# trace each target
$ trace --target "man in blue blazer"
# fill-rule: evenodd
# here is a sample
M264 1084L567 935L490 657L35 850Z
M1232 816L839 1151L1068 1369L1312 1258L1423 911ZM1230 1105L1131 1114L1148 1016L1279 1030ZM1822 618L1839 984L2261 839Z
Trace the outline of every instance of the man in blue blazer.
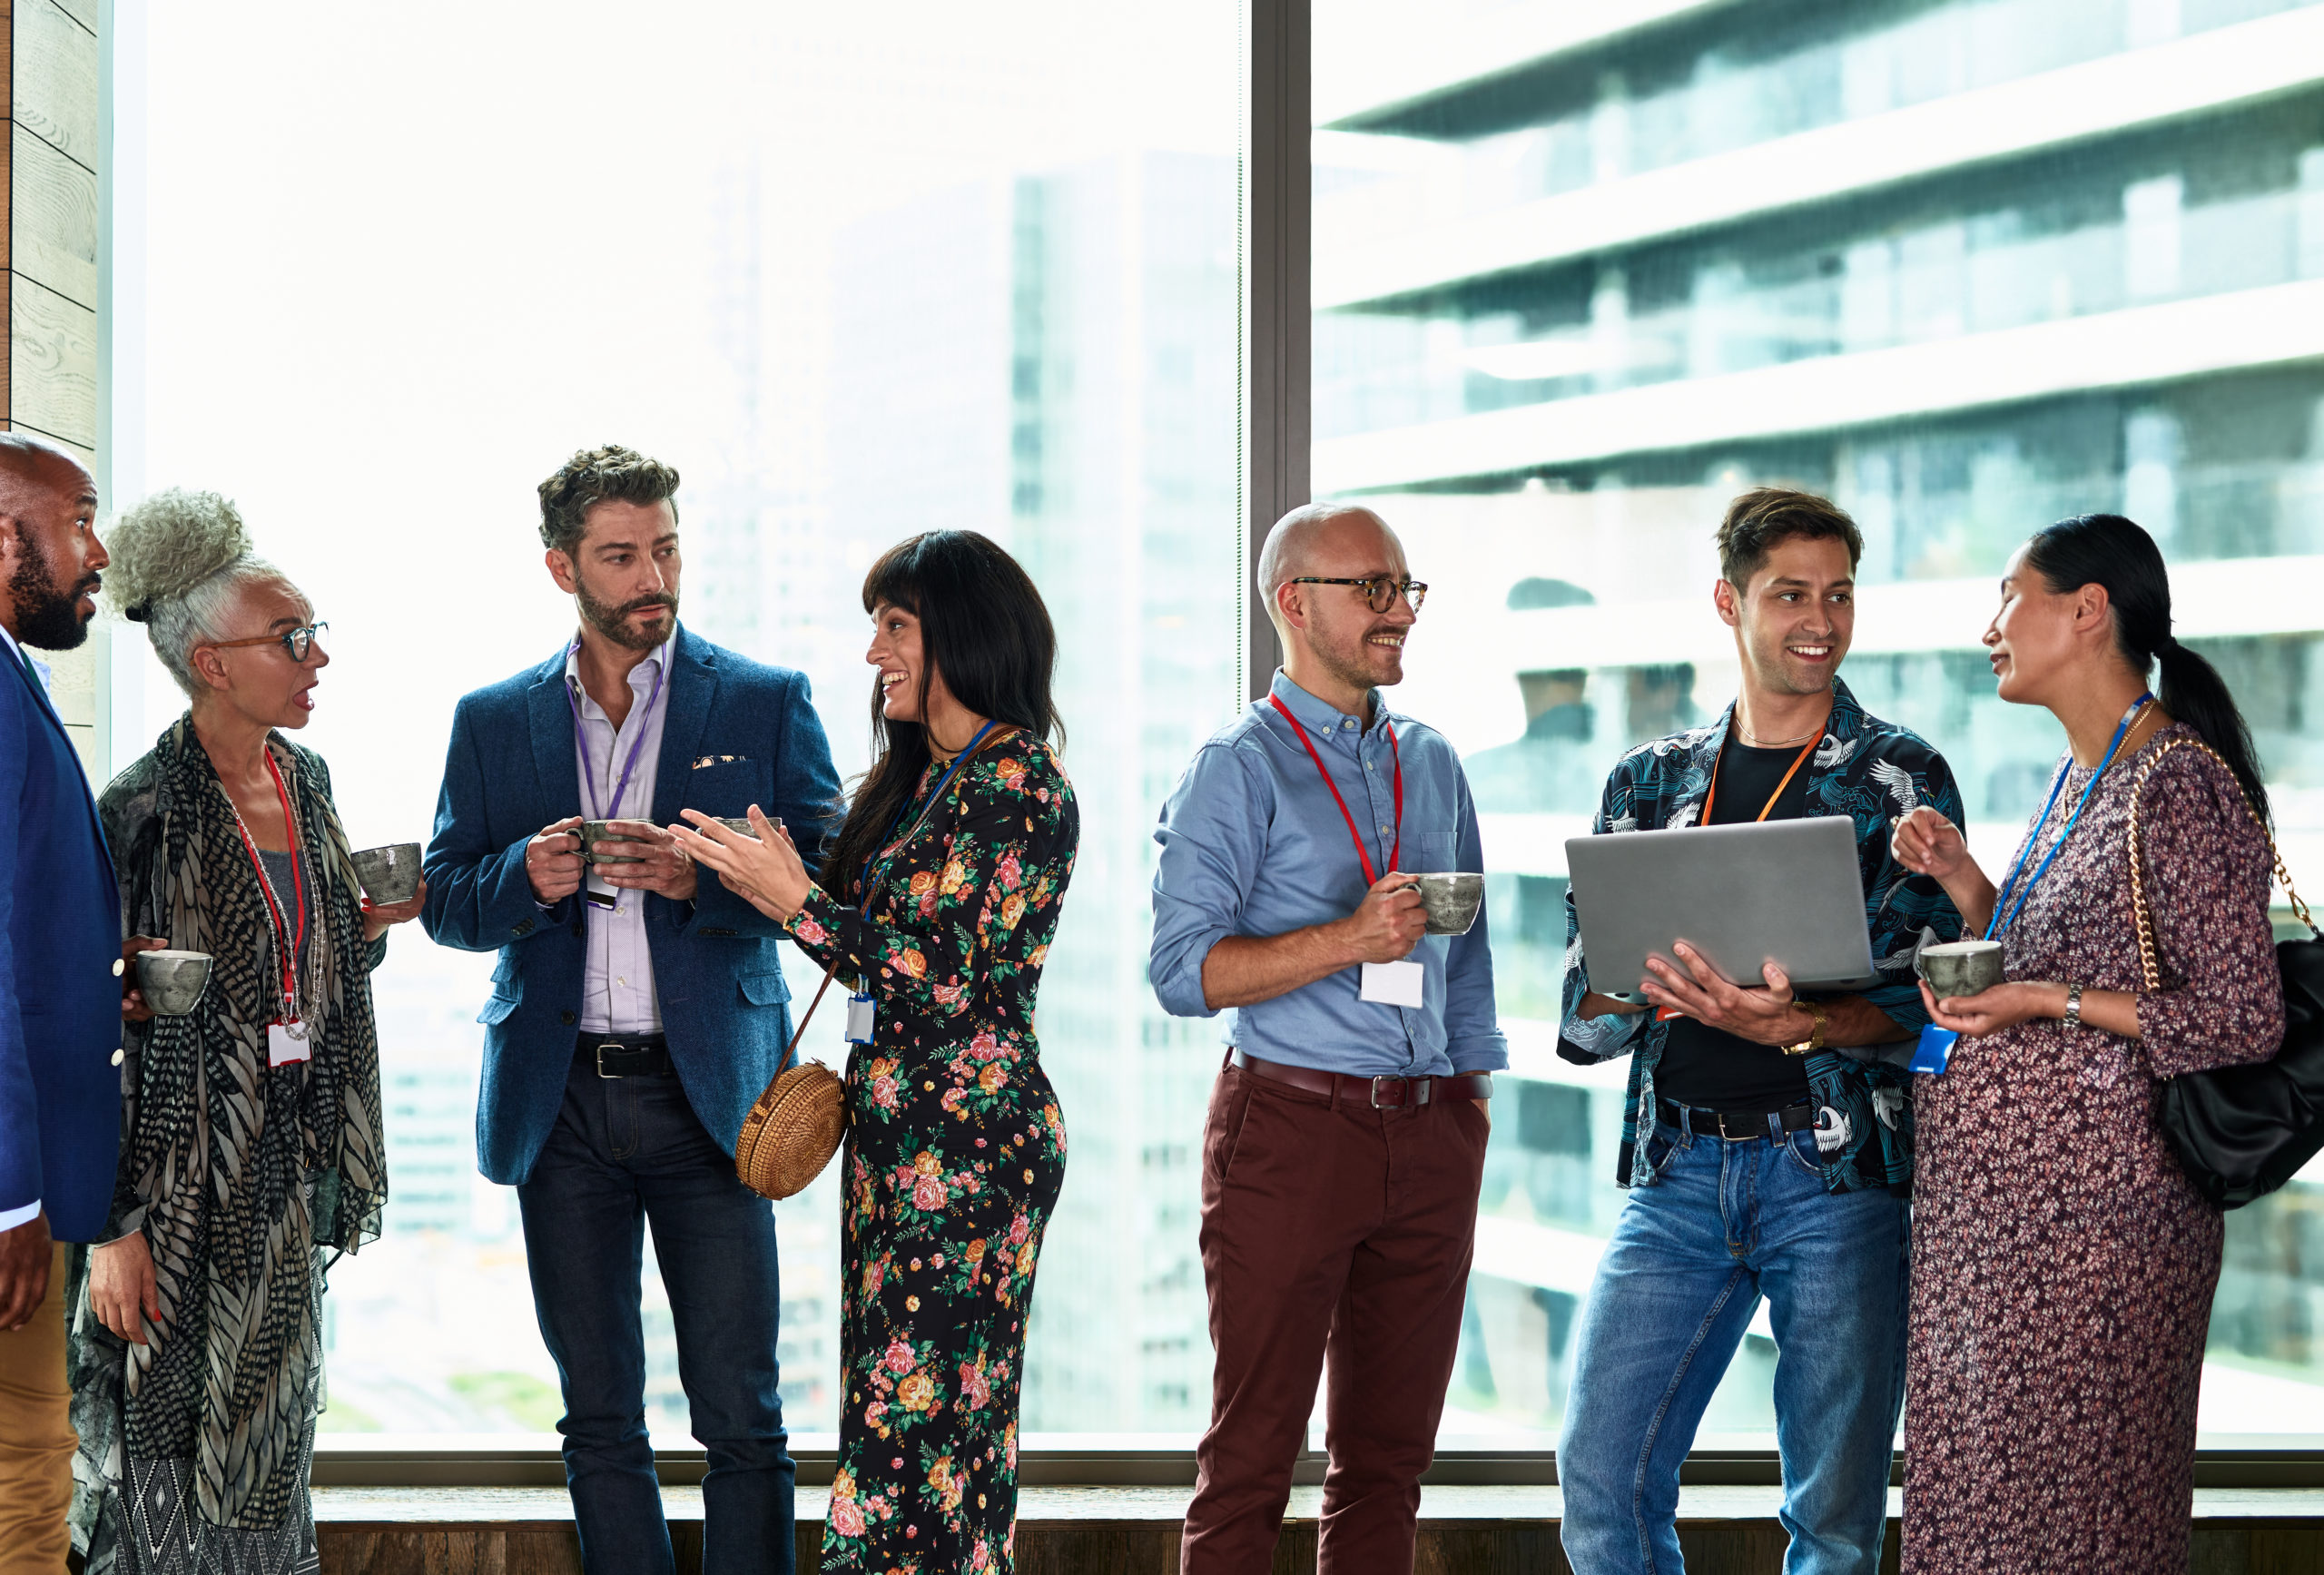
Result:
M732 1155L749 1107L779 1069L791 1029L775 923L684 856L665 829L684 808L735 816L754 803L788 822L803 851L821 846L840 790L805 677L717 647L678 627L677 472L629 449L611 447L578 453L539 487L548 571L579 612L578 638L545 664L463 698L457 710L426 874L425 926L441 944L500 952L489 1000L478 1121L479 1165L487 1177L517 1186L540 1329L562 1377L564 1452L586 1569L594 1575L665 1575L675 1567L645 1426L640 1282L644 1223L649 1221L671 1305L694 1435L706 1446L704 1575L792 1570L793 1481L776 1383L777 1261L773 1207L737 1179ZM632 861L583 865L576 833L584 820L623 822L627 839L597 843L596 852Z
M113 870L81 762L24 647L66 650L83 644L108 557L94 530L98 500L89 473L71 457L17 433L0 433L0 805L8 812L0 829L0 1572L64 1568L74 1440L68 1415L62 1241L90 1241L103 1231L113 1189L121 1115L118 1071L123 1004L122 911Z

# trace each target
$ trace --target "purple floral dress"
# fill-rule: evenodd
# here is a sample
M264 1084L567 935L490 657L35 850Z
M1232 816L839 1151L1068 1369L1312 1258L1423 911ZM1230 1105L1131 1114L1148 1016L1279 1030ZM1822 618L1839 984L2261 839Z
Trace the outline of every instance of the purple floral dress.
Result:
M822 1554L823 1570L911 1575L1013 1570L1019 1414L1029 1304L1040 1241L1060 1190L1067 1147L1059 1106L1039 1061L1034 999L1077 850L1078 814L1071 788L1048 746L1019 737L991 746L968 763L921 829L878 871L868 921L817 890L787 927L803 948L849 982L861 972L878 1003L873 1044L852 1051L846 1078L852 1116L844 1163L841 1434ZM918 792L932 792L940 773L932 765Z
M2270 854L2230 773L2209 756L2183 746L2161 762L2142 794L2146 861L2163 988L2139 1001L2139 1041L2043 1019L1957 1047L1947 1073L1915 1079L1919 1121L1905 1423L1907 1452L1902 1570L1919 1575L2186 1570L2201 1365L2221 1252L2222 1219L2187 1182L2156 1127L2157 1079L2273 1055L2283 1031L2281 984L2268 916ZM2163 741L2194 735L2176 723L2105 774L2074 833L2004 937L2008 976L2134 993L2143 989L2126 849L2131 791L2141 767ZM2034 867L2056 838L2091 772L2073 765L2048 821L2032 831Z

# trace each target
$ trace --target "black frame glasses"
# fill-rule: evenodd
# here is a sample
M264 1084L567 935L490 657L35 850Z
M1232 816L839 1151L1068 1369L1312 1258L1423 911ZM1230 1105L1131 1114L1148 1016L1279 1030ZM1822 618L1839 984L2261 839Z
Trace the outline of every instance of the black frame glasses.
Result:
M1385 613L1392 608L1399 592L1404 596L1415 615L1420 611L1428 589L1427 584L1406 578L1400 581L1383 576L1358 578L1338 578L1320 576L1296 576L1285 583L1350 586L1359 588L1369 608L1375 613Z
M258 646L279 643L296 663L302 664L309 660L316 641L329 630L328 621L318 621L313 624L294 628L278 635L271 635L236 640L206 642L212 649Z

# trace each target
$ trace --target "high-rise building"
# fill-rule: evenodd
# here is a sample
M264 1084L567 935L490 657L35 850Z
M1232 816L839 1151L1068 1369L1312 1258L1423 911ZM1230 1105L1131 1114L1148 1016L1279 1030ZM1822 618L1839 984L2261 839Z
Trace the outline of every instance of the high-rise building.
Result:
M1043 1250L1028 1365L1025 1424L1031 1431L1123 1432L1195 1429L1207 1415L1209 1352L1195 1226L1202 1114L1219 1051L1212 1027L1164 1017L1145 981L1154 811L1202 738L1236 713L1235 546L1235 188L1231 162L1147 152L941 193L862 222L842 240L836 276L831 440L832 534L874 551L914 531L945 527L982 530L1015 552L1043 591L1063 653L1056 683L1083 827L1078 858L1041 987L1038 1028L1071 1145L1063 1198Z
M1923 731L1955 766L1980 851L2000 858L2039 802L2062 741L2047 715L2001 704L1976 648L2007 554L2034 528L2072 513L2122 511L2150 528L2171 559L2180 633L2225 673L2259 739L2293 871L2324 876L2324 6L2278 0L1876 0L1576 6L1537 0L1446 13L1348 1L1316 7L1315 484L1319 494L1363 495L1401 527L1431 596L1403 704L1444 727L1473 763L1484 810L1501 998L1515 1044L1514 1118L1497 1122L1457 1405L1512 1426L1555 1423L1573 1313L1620 1199L1610 1182L1620 1068L1581 1072L1553 1058L1566 837L1583 831L1607 767L1630 744L1715 716L1735 685L1731 637L1709 614L1712 527L1734 491L1777 481L1829 493L1856 515L1866 541L1855 646L1843 674L1867 708ZM2324 1284L2297 1246L2324 1207L2324 1185L2299 1184L2231 1219L2206 1384L2205 1427L2253 1432L2305 1426L2324 1374L2316 1310ZM1769 1344L1755 1336L1709 1426L1764 1427Z

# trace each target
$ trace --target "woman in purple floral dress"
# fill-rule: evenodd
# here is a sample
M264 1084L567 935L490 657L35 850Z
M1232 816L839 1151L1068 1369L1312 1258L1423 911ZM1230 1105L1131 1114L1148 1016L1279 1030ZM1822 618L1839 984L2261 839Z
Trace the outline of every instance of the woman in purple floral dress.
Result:
M1040 1066L1034 1029L1035 995L1076 853L1078 808L1048 740L1058 729L1049 694L1055 635L1032 583L1001 549L975 533L942 531L911 538L873 566L862 598L876 625L869 658L880 670L873 725L882 747L823 866L832 890L812 885L785 837L764 823L755 843L700 817L685 845L786 927L803 950L873 999L874 1031L851 1056L847 1075L841 1437L822 1560L824 1571L931 1575L1013 1570L1019 1401L1035 1260L1062 1182L1066 1141L1058 1101Z
M1916 1078L1918 1136L1907 1366L1904 1571L1919 1573L2184 1570L2189 1556L2197 1398L2223 1227L2169 1152L2156 1123L2158 1079L2273 1055L2283 1033L2282 993L2268 913L2271 855L2251 809L2267 803L2246 728L2216 671L2171 638L2164 564L2146 533L2119 517L2091 515L2039 532L2010 563L2000 611L1985 635L2004 700L2051 708L2071 740L2051 806L2033 825L2000 893L1968 855L1957 829L1923 809L1898 824L1898 861L1940 881L1976 934L2000 907L2007 981L1974 997L1930 1002L1936 1024L1963 1034L1944 1073ZM2126 843L2134 788L2137 793L2162 989L2145 992Z

